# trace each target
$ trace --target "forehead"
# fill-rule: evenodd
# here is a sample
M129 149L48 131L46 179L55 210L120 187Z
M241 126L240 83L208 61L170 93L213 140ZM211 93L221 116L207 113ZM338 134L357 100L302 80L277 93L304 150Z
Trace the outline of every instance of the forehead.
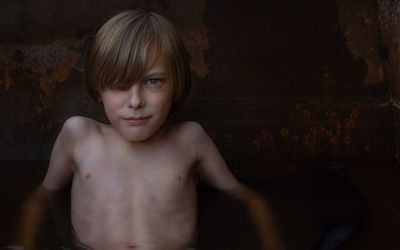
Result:
M157 74L155 73L162 74L169 74L171 71L171 65L167 62L169 61L166 55L159 50L155 49L154 45L150 45L146 56L143 72L144 75L153 74Z
M164 77L162 78L170 77L174 78L171 74L171 66L169 62L169 58L161 49L157 48L151 44L148 45L141 56L135 58L137 60L129 61L125 64L124 63L120 63L116 65L116 74L108 76L113 78L103 89L111 87L112 88L116 86L122 87L122 89L124 85L127 88L134 84L143 80L143 78L158 77Z

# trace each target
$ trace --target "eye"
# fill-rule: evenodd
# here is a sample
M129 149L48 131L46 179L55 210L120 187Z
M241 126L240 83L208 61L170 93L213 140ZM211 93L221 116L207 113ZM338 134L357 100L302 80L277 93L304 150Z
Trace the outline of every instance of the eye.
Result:
M156 85L161 83L161 79L157 78L154 78L146 80L146 84L152 85Z
M145 85L148 87L153 89L157 89L161 88L164 84L162 83L164 83L163 79L159 78L150 78L145 81Z

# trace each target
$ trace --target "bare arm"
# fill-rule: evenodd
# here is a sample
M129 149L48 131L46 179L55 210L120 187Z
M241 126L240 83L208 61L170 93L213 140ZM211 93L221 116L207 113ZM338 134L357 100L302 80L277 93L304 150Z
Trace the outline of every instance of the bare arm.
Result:
M196 167L197 172L198 176L206 182L210 186L222 190L230 190L238 186L239 183L226 165L226 163L211 139L199 124L192 122L190 124L191 143L194 147L194 154L197 162Z
M53 204L57 201L57 195L58 191L63 189L70 182L73 172L73 158L72 154L74 141L73 134L75 128L77 124L76 118L72 118L66 122L57 138L53 148L47 173L43 182L27 200L22 207L22 212L16 238L18 243L25 247L25 249L34 249L35 238L38 231L43 220L43 216L46 212L47 206L56 207L58 206Z
M82 130L83 124L81 120L82 118L76 117L72 117L65 122L63 127L56 140L50 158L49 167L43 182L42 185L48 189L53 191L60 190L66 187L71 180L74 170L74 162L73 158L75 145L78 140L78 132Z
M197 165L198 174L203 179L211 186L221 190L237 199L244 204L249 211L252 219L257 228L261 238L262 239L263 249L274 250L282 250L283 248L278 237L278 234L272 219L271 213L268 208L267 203L264 198L254 191L238 182L228 168L225 162L212 141L198 124L193 124L194 144L197 148L196 155L198 164Z
M32 195L30 195L25 203L23 204L17 233L16 238L17 243L21 245L26 249L34 249L35 236L39 230L39 228L43 219L43 215L46 211L47 205L47 197L45 189L41 186L39 186Z
M262 241L262 249L269 250L283 250L284 248L281 242L280 236L276 227L275 223L273 219L274 217L271 212L266 201L263 197L253 190L241 184L233 189L227 191L229 194L240 201L248 208L251 218L256 226Z

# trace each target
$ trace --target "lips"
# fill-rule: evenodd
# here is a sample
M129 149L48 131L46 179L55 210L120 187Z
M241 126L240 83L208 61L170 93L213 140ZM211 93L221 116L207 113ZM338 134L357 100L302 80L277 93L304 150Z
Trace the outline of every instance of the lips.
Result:
M127 122L129 125L138 126L143 125L152 117L150 116L145 116L141 117L131 117L123 118L123 120Z

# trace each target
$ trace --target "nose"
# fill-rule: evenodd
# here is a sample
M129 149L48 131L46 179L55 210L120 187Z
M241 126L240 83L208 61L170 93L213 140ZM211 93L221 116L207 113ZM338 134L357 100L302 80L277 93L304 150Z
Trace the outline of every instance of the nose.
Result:
M131 108L136 109L140 108L144 106L144 96L143 96L141 84L134 84L129 91L128 102L128 107Z

